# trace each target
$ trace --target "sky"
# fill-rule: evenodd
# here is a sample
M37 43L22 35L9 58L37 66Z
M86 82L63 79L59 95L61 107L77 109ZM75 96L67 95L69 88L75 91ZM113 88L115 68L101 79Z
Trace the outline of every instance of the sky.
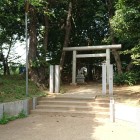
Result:
M19 59L22 64L24 64L26 61L26 46L25 42L22 43L18 42L15 44L15 52L22 57Z
M19 42L21 41L17 41L12 48L10 52L10 54L9 58L11 58L12 61L16 63L19 62L22 64L25 64L26 62L26 46L25 42L21 43ZM8 51L8 50L4 50L4 54L6 58ZM14 60L15 56L16 58L17 56L21 56L18 60ZM9 62L10 60L10 59L8 60Z

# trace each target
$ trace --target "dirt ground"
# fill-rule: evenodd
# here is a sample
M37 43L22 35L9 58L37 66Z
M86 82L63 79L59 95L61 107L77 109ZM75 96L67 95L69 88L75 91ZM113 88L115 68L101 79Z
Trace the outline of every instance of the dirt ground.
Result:
M133 86L118 86L120 87L116 86L114 88L114 95L118 96L117 97L116 100L121 103L123 103L134 106L140 106L140 85L137 85Z
M115 123L112 123L108 120L98 120L94 118L88 117L78 117L50 116L46 116L36 115L34 116L30 115L29 117L19 120L13 121L6 125L0 126L0 140L139 140L140 138L140 131L138 127L134 124L126 122L118 121L117 119Z
M115 101L120 102L118 103L122 103L132 106L140 106L140 85L128 86L127 85L119 86L114 85L113 89L113 93L115 97ZM77 92L83 91L85 92L89 90L89 92L92 92L92 90L96 90L97 95L100 95L101 94L102 86L100 83L95 83L91 82L93 83L88 83L74 86L67 84L68 85L63 85L62 88L62 92L67 92L72 93L76 91ZM108 96L108 93L107 94Z

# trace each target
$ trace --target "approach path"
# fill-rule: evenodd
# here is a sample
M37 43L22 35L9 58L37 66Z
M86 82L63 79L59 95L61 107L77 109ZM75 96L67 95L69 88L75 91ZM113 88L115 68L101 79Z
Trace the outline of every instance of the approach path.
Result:
M115 123L111 123L108 119L100 119L98 120L94 118L88 117L76 117L52 115L51 116L45 115L29 115L29 117L11 122L9 124L5 125L0 125L0 140L139 140L140 138L140 130L138 130L138 126L135 124L118 120L117 119ZM98 89L96 87L96 90L94 85L94 89L87 85L88 86L78 86L67 91L66 95L71 96L69 95L79 96L87 94L85 95L91 96L94 90L94 93L98 93Z

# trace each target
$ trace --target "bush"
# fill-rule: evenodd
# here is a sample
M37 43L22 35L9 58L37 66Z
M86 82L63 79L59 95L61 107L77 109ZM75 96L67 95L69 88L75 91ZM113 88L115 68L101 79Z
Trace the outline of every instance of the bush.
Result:
M123 85L124 84L131 85L135 85L140 79L140 72L124 72L126 73L119 74L115 74L114 77L114 83L118 85Z
M8 123L9 121L13 121L17 119L21 119L27 117L27 116L23 110L16 116L10 116L5 113L4 113L2 118L0 120L0 124L4 124L3 125Z

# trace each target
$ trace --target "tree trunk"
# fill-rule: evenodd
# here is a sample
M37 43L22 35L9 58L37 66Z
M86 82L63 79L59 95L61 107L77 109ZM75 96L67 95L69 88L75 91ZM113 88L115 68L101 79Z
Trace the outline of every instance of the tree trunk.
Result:
M4 70L3 71L5 76L7 72L7 70L5 60L3 60L3 64Z
M29 59L29 74L31 78L31 80L35 82L36 84L38 81L38 77L37 70L36 66L35 68L33 64L36 60L37 48L37 34L36 27L37 23L36 10L32 5L30 5L29 10L30 19L29 34L30 38L29 49L29 57L28 55Z
M47 14L46 14L48 11L48 2L46 5L45 13L46 12L44 17L45 19L45 27L44 40L44 47L45 53L47 51L48 43L48 39L49 25L49 19Z
M4 54L3 57L3 63L4 71L4 75L10 75L10 70L8 64L8 60L12 46L12 44L13 38L11 37L9 46L7 54L7 55L4 59Z
M63 47L68 47L70 37L71 25L72 10L72 3L70 0L69 4L68 13L66 23L65 32L65 36L64 43ZM62 49L62 53L60 63L61 71L62 69L64 64L65 54L65 53Z
M43 58L44 63L46 60L46 55L48 44L48 40L49 26L49 18L47 14L46 14L45 14L44 18L45 22L45 26L44 41L43 48L44 52L42 56ZM42 85L46 80L46 70L45 65L42 64L39 69L39 81ZM48 11L48 4L47 2L45 12L47 13Z
M112 53L115 59L115 60L117 67L118 74L122 74L122 68L120 56L117 50L116 49L112 49ZM113 17L113 5L112 7L113 3L112 0L106 0L106 3L108 8L109 20ZM110 31L110 35L112 43L113 44L115 44L115 41L114 32L111 26L110 21L109 22Z
M118 52L116 49L112 49L112 53L115 59L115 60L117 67L118 74L122 74L123 72L122 71L122 67L119 53Z
M133 60L131 60L126 69L126 71L130 71L133 67L134 63L133 65Z
M10 70L8 65L8 61L7 63L5 59L3 62L4 71L4 75L10 75Z
M46 56L48 44L48 39L49 25L49 19L48 15L46 14L44 16L45 23L45 27L44 40L44 45L43 43L44 48L43 49L44 51L42 55L43 59L44 62L46 61ZM42 87L46 86L42 84L46 83L46 67L45 63L44 64L43 62L39 68L39 83L42 85L44 86ZM47 2L46 6L45 11L47 14L48 11L48 6L49 6Z

